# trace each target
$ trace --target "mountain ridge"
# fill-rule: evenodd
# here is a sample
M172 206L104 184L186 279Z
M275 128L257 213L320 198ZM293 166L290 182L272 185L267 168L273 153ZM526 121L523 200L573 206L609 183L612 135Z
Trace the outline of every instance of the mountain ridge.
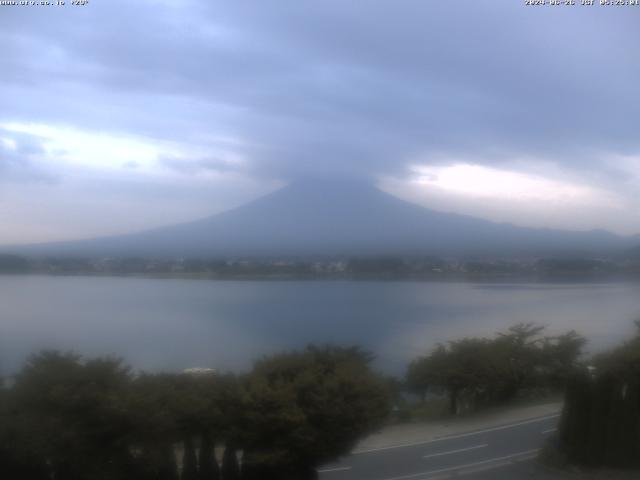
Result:
M574 231L522 227L507 223L500 223L469 216L432 210L403 200L383 192L370 184L351 181L303 181L293 183L239 207L199 220L147 230L142 232L89 239L0 248L1 251L46 255L92 256L216 257L249 256L361 255L400 254L423 255L494 255L583 253L596 254L630 248L634 245L632 237L623 237L604 230Z

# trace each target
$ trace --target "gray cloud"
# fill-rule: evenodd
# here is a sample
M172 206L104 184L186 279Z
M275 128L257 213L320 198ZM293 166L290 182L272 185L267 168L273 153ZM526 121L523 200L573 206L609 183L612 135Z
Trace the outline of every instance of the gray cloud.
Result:
M0 183L54 183L57 177L47 169L38 165L37 160L44 152L41 139L32 135L22 134L18 134L0 129Z
M95 131L138 135L152 141L173 141L211 147L206 135L238 139L226 149L246 159L242 172L257 178L292 179L305 176L404 176L411 161L438 163L459 159L494 166L513 166L516 159L531 158L554 164L577 180L640 194L638 183L627 181L628 172L613 162L616 156L640 155L636 120L640 114L640 66L631 47L640 43L639 9L594 7L554 8L526 8L521 2L477 0L441 2L373 0L365 4L335 0L316 2L127 2L116 0L74 9L5 8L0 17L0 34L5 52L0 59L0 100L4 104L1 120L73 125ZM159 159L160 165L192 173L207 171L228 172L231 167L215 154L192 156L191 164L178 164L170 153ZM14 158L27 158L35 153L22 152Z
M201 173L212 172L218 172L223 173L237 170L237 167L226 161L216 158L187 158L187 159L170 156L162 156L158 159L158 163L162 166L182 174L192 175Z

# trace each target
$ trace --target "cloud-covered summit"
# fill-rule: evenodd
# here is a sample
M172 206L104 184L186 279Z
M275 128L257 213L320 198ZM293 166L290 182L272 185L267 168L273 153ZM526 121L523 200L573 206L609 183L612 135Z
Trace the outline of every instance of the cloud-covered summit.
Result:
M236 205L298 177L363 177L429 205L527 224L589 228L600 226L623 232L640 232L635 198L640 194L640 143L637 132L640 68L632 47L640 42L638 7L528 7L513 1L424 2L419 0L355 2L290 2L110 1L79 7L1 7L0 34L4 47L0 62L0 212L11 227L0 241L41 240L125 231L138 223L141 227L191 219ZM557 185L558 195L518 195L507 209L501 196L479 197L473 189L448 188L446 182L424 183L424 173L448 178L463 166L495 172L494 180L520 174L522 191L540 179ZM78 199L72 220L56 233L53 220L68 208L70 195ZM16 146L31 141L38 151L20 152ZM57 181L24 182L40 175ZM97 215L110 220L99 225L90 220ZM576 201L576 189L586 192ZM135 219L122 220L132 211Z

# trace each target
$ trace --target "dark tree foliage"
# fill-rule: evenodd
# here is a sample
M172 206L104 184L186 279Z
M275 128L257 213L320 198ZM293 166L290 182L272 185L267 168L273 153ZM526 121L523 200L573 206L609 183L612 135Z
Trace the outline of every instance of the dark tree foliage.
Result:
M638 323L639 331L635 338L621 346L595 358L591 369L574 375L569 382L565 398L565 406L560 425L559 436L561 448L571 462L593 466L636 467L640 466L640 323Z
M98 479L102 478L119 479L129 478L132 470L132 459L126 440L130 432L130 425L124 403L125 393L129 380L128 369L117 359L99 359L81 362L76 355L45 352L31 358L24 369L16 378L12 393L12 407L22 435L20 451L24 454L40 459L40 464L46 463L50 474L57 478Z
M133 426L131 442L134 449L141 452L141 462L148 477L158 476L164 478L173 476L174 463L172 446L182 438L176 411L177 396L175 375L162 374L154 375L144 374L133 380L127 396L127 405Z
M156 476L151 478L158 478L158 480L179 480L178 470L176 462L174 450L171 445L165 443L160 446L156 452L158 456L155 461L150 463L150 466L156 471Z
M129 391L128 405L134 425L133 444L144 453L146 460L142 463L151 464L157 463L164 472L164 478L174 477L175 461L168 457L174 457L173 446L178 443L183 443L184 450L182 474L183 479L188 480L199 478L197 457L195 451L194 438L199 437L204 429L209 429L219 417L219 408L216 407L215 382L213 378L197 378L185 375L163 374L144 374L134 380Z
M373 374L369 368L370 356L357 348L311 347L304 351L277 355L260 360L247 380L247 420L252 427L243 440L243 447L248 456L246 462L252 469L277 472L283 478L309 478L317 465L330 461L351 450L359 438L373 429L387 416L390 408L389 397L384 380Z
M15 416L16 411L15 406L10 404L9 391L0 384L0 471L3 477L30 480L49 480L49 471L43 459L35 454L34 449L30 447L24 432Z
M25 480L238 480L242 478L297 480L316 478L316 466L349 451L360 437L384 419L389 407L384 381L369 371L370 356L355 348L310 347L304 351L278 355L260 360L250 374L240 378L231 375L141 374L134 377L119 359L103 358L85 360L71 353L45 352L33 356L15 378L11 388L0 388L0 476ZM213 436L226 446L221 467L216 463ZM236 453L242 450L244 454L242 470Z
M450 412L454 414L510 400L525 389L561 389L575 366L585 340L572 331L562 335L546 337L542 336L543 327L532 324L518 324L492 338L469 338L438 345L430 355L418 358L409 365L406 378L408 387L423 398L428 391L435 393L444 393L449 397Z

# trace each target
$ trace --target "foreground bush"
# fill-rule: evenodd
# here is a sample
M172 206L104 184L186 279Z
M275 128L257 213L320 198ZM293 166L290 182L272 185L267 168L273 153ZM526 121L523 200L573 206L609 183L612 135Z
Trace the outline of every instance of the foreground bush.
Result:
M226 375L145 374L134 376L119 359L82 360L79 356L55 352L44 352L32 357L10 385L0 390L0 477L24 480L204 480L262 478L294 479L314 478L317 465L349 452L359 437L372 429L387 415L389 404L384 384L369 368L369 357L358 349L310 347L303 351L272 356L257 362L252 372L241 377ZM216 445L224 448L222 464L218 464L214 450ZM242 465L238 462L239 452L244 452Z
M572 377L567 389L564 409L559 432L560 449L569 462L593 466L604 466L619 467L640 466L640 323L638 323L639 331L635 338L618 348L597 357L591 369L586 369Z
M357 349L311 347L302 352L277 355L258 362L246 385L248 424L252 426L245 430L248 434L244 440L246 466L257 470L253 478L267 479L272 478L298 480L315 477L315 468L320 464L331 461L351 450L359 438L373 429L387 416L390 406L385 382L370 371L368 355Z

